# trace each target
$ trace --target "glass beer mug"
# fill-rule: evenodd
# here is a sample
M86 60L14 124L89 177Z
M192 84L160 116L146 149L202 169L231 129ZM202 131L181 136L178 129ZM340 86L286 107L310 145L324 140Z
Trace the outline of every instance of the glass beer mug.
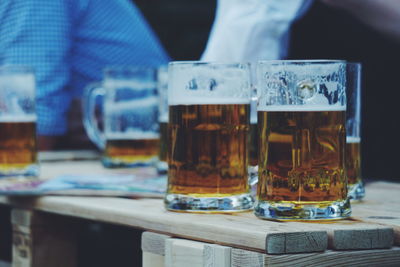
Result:
M163 174L167 173L168 168L167 159L167 137L168 115L168 66L163 66L158 69L157 74L157 87L159 99L159 121L160 133L159 156L159 160L157 164L157 169L159 174Z
M39 173L39 166L37 160L36 127L36 123L37 119L35 109L35 77L33 72L29 67L14 65L8 65L4 66L0 66L0 178L11 177L36 177Z
M172 62L169 66L168 101L169 107L168 140L168 187L164 202L167 209L175 211L204 212L232 212L253 209L253 200L248 182L248 143L250 120L250 112L251 90L249 70L249 64L227 64L196 62Z
M258 64L258 89L259 95L258 110L259 144L260 149L259 162L259 178L255 211L256 216L265 219L290 220L314 220L337 219L348 217L351 213L350 203L347 197L347 177L345 171L345 154L346 134L345 130L346 112L346 64L342 61L308 60L302 61L281 61L263 61Z
M104 78L101 84L96 83L88 86L85 91L83 102L83 122L87 133L89 137L98 147L104 151L102 162L105 167L125 167L146 166L155 165L158 157L159 145L158 104L158 100L156 86L156 74L155 70L150 68L128 67L115 67L105 69L104 74ZM103 114L103 132L99 128L99 120L95 113L96 107L96 99L102 96Z
M346 84L347 100L346 123L346 168L348 179L348 198L355 200L361 200L365 195L365 191L361 175L361 156L360 150L361 136L360 132L361 114L361 63L347 63L347 75Z

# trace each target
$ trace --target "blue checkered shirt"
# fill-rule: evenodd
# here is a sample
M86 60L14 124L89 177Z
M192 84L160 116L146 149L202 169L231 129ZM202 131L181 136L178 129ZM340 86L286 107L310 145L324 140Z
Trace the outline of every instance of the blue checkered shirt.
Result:
M111 65L133 65L156 66L164 64L168 61L168 57L154 34L136 6L128 0L0 0L0 64L20 64L33 66L36 72L37 94L38 134L50 136L66 134L67 128L67 114L72 98L81 96L82 90L89 82L100 80L103 67Z

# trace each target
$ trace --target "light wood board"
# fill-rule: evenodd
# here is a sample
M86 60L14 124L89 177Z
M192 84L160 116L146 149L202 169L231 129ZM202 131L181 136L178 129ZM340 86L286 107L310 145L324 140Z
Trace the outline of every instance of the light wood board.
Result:
M400 241L400 214L398 205L400 198L399 193L400 185L380 182L368 184L367 189L367 199L362 203L354 204L353 213L354 220L347 220L321 223L315 222L276 222L257 219L252 212L230 214L201 214L169 212L164 209L162 200L152 199L137 199L137 200L118 198L48 196L36 198L0 198L0 203L20 207L31 208L52 213L135 227L167 234L175 237L179 237L261 252L266 252L270 254L278 254L312 252L321 252L327 249L339 250L388 248L392 247L393 239ZM49 162L42 165L43 176L50 177L73 171L83 174L131 172L129 169L121 170L104 169L99 162L91 161ZM388 218L391 215L394 219L387 220L378 218Z
M391 228L383 225L353 221L349 220L327 223L274 222L257 219L251 212L228 215L218 214L197 214L168 212L164 208L161 200L151 199L140 199L136 200L116 198L80 197L53 197L49 196L35 199L12 199L11 204L16 206L29 207L48 212L105 222L130 226L163 233L174 236L252 250L276 254L323 251L327 249L368 249L390 247L393 239Z

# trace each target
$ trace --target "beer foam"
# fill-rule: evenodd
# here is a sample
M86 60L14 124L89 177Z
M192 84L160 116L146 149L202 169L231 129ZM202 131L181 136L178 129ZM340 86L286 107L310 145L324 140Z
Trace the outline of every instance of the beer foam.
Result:
M37 116L32 114L33 115L14 115L16 116L10 115L0 115L0 123L1 123L8 122L6 123L13 122L17 122L15 123L22 122L36 122L37 120Z
M201 105L218 104L222 105L227 104L250 104L250 99L243 98L227 97L222 98L200 97L175 97L177 98L169 99L169 104L170 106L179 105Z
M127 132L107 132L105 133L107 141L108 140L138 140L142 139L145 140L154 139L158 139L160 134L152 132L136 131L129 131Z
M106 106L107 112L122 112L127 110L128 111L134 109L142 108L157 107L158 105L158 99L155 95L150 97L126 101L116 102L110 101L106 101Z
M325 111L344 111L346 110L346 106L338 105L267 105L262 107L258 107L258 111L280 112L306 112Z
M132 80L126 79L114 79L108 78L110 79L106 79L103 83L104 87L109 88L116 88L114 89L123 88L129 88L133 90L141 90L145 89L154 88L156 87L156 82L154 81L142 81L138 79L137 80L133 79Z
M359 143L361 142L361 138L360 137L348 136L346 138L346 143Z

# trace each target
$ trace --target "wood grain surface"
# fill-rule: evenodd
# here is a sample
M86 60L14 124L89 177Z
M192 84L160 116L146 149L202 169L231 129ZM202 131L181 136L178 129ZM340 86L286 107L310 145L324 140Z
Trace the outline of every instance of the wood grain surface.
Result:
M394 183L377 182L366 185L367 195L365 201L353 204L353 214L351 219L339 221L319 222L280 222L257 219L252 212L229 214L203 214L170 212L165 210L161 199L132 199L109 197L91 197L49 196L33 198L16 197L12 198L0 197L0 203L25 208L63 215L134 227L165 234L169 236L178 237L271 254L278 254L316 252L321 252L328 249L335 250L341 250L390 248L393 243L400 244L400 212L399 208L400 192L400 185ZM62 174L67 171L76 170L82 173L113 173L113 170L102 168L98 161L46 162L42 164L43 175L49 177ZM130 170L117 170L124 172Z

